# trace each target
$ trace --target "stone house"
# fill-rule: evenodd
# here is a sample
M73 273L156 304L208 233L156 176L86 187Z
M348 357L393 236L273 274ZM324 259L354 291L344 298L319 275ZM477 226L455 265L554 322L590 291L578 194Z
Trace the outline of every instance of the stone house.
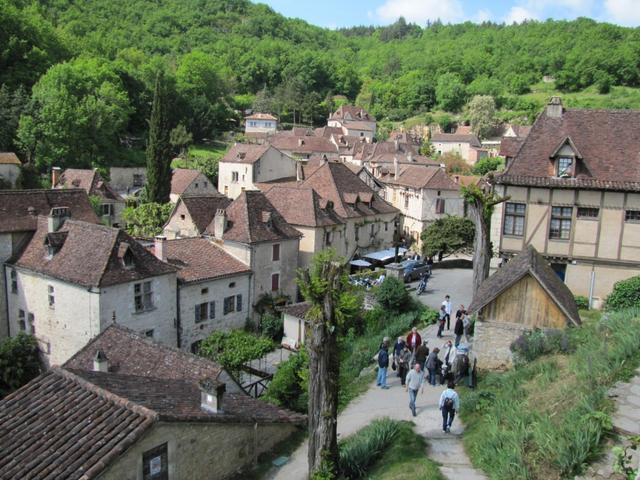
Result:
M178 306L177 317L178 333L177 344L180 349L196 352L200 342L216 330L243 329L250 314L251 299L250 288L251 272L247 266L226 252L219 246L204 238L187 238L167 241L164 237L156 237L154 253L158 259L177 268L178 290Z
M38 220L38 215L46 215L51 213L53 209L65 208L71 218L94 223L98 223L98 219L91 206L86 191L79 189L68 189L66 190L14 190L0 191L0 266L0 330L0 339L7 337L9 333L9 326L7 314L7 298L11 291L15 274L5 273L4 262L14 256L30 238L37 228ZM6 277L12 280L8 285L5 281Z
M147 174L145 167L110 167L109 174L109 184L111 188L124 198L133 197L137 196L146 184Z
M168 220L163 228L163 235L170 239L197 237L203 234L219 209L224 209L231 203L230 199L222 195L183 195L178 200Z
M438 155L442 155L451 152L459 154L468 164L473 165L482 158L488 156L487 151L483 150L481 142L476 135L472 134L448 133L434 133L430 140L433 148Z
M307 331L307 322L305 317L311 306L309 302L301 302L282 307L283 323L283 327L284 331L282 341L282 345L293 350L299 350L304 344Z
M270 140L271 145L287 155L295 159L309 159L315 155L324 156L332 160L338 160L340 156L340 151L337 144L333 142L331 138L314 136L312 131L307 134L298 135L291 134L294 132L280 132Z
M559 98L554 96L544 112L539 115L529 134L504 172L494 178L495 190L498 195L509 197L509 201L496 205L491 222L491 240L498 256L506 258L520 251L527 245L532 245L547 259L575 295L592 296L595 306L599 305L611 291L615 282L640 274L640 138L636 133L640 127L640 111L564 109Z
M231 199L237 198L243 190L256 190L256 183L265 182L296 176L297 162L288 155L268 144L260 145L236 143L219 162L218 190Z
M0 182L5 182L12 188L16 188L16 183L20 175L22 164L14 152L0 152Z
M219 367L186 354L160 351L163 361L156 362L158 355L145 356L151 347L142 337L132 337L124 344L128 347L125 355L117 356L111 348L97 349L91 344L89 361L72 361L64 368L54 367L0 402L0 428L6 433L0 437L0 448L5 455L0 460L0 478L64 478L69 480L92 479L114 480L131 479L195 480L240 478L243 471L255 465L258 457L286 438L305 422L305 417L238 393L226 392L226 384L215 378ZM163 368L170 357L171 365ZM54 463L50 454L56 451Z
M376 133L376 122L375 118L362 108L351 105L342 105L328 117L327 127L344 127L347 131L347 135L366 139L367 142L371 143Z
M181 195L211 195L219 193L215 187L207 177L198 170L177 168L172 171L170 198L171 203L176 203Z
M249 267L252 274L249 304L254 305L262 295L284 294L294 301L297 297L296 273L298 265L298 253L301 234L286 221L261 191L244 191L225 210L219 209L205 231L205 235L216 242L227 252Z
M405 236L413 238L418 252L421 248L421 242L420 235L432 222L447 215L464 216L465 210L464 201L460 193L460 186L446 174L443 168L423 165L400 165L396 162L394 173L383 179L385 186L383 197L402 213L402 228Z
M9 334L13 336L21 332L31 333L38 341L44 362L48 365L60 364L77 352L87 341L114 322L129 326L168 345L175 346L177 342L176 321L176 268L158 260L122 230L68 218L68 209L57 208L47 217L38 217L36 231L24 247L5 264L6 283L10 288L8 295Z
M59 167L52 167L52 188L59 189L80 188L86 191L89 196L99 199L100 218L103 224L117 227L122 224L122 212L125 207L125 200L114 190L110 186L102 177L96 169L67 169L61 173Z
M529 246L483 282L468 309L469 314L477 313L474 337L474 351L478 359L478 367L485 369L499 369L511 366L512 360L510 346L521 334L534 329L563 329L569 326L579 326L581 322L573 295L547 262L536 250L533 246Z
M266 113L253 113L253 114L245 117L245 136L249 138L264 139L271 135L276 133L278 123L278 119L274 116Z

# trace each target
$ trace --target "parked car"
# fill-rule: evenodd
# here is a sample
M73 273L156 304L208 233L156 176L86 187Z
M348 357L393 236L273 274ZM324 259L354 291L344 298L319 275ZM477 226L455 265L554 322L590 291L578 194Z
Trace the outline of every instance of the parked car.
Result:
M405 260L402 264L404 271L404 281L409 282L417 280L421 277L422 274L426 274L428 276L432 273L429 265L425 262L421 260Z

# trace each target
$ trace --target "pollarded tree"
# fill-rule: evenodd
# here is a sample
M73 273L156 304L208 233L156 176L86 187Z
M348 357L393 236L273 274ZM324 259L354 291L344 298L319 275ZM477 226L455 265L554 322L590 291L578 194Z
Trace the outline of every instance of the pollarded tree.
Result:
M145 198L146 202L165 203L169 201L171 184L171 169L170 165L172 148L170 141L171 128L168 116L167 95L162 74L157 74L152 109L149 125L149 134L146 152L147 168L147 183L145 191Z
M312 304L307 316L310 326L310 332L306 338L306 345L309 355L309 405L308 414L309 438L308 459L310 479L322 472L326 478L333 478L337 473L338 458L337 433L337 415L340 367L337 338L339 330L360 311L360 300L350 290L345 262L337 257L333 250L325 250L315 255L310 269L299 273L299 285L304 298Z
M438 219L424 230L421 235L421 239L423 243L423 254L430 257L441 254L443 258L458 253L465 253L473 251L474 233L475 226L473 222L467 218L456 216L448 216Z

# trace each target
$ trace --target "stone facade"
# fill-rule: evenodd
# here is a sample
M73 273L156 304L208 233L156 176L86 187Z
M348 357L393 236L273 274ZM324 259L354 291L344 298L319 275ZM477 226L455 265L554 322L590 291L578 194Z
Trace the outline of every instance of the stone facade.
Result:
M97 478L104 480L143 480L143 453L166 443L168 454L168 477L172 480L198 480L242 478L240 472L253 466L257 461L258 455L269 450L292 434L296 427L289 424L272 424L260 425L252 423L241 424L200 422L202 423L159 423L139 441L134 444Z
M505 370L509 368L513 365L513 358L510 346L517 338L529 330L526 326L520 324L500 322L482 321L476 320L474 330L474 352L478 362L477 367L482 370Z

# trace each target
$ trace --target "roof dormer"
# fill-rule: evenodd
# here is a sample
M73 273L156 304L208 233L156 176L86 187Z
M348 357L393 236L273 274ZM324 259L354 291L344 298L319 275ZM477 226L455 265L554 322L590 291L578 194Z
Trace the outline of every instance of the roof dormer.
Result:
M582 156L571 138L567 136L561 141L551 154L550 156L553 166L553 176L560 178L574 178L577 173L577 161L582 160Z

